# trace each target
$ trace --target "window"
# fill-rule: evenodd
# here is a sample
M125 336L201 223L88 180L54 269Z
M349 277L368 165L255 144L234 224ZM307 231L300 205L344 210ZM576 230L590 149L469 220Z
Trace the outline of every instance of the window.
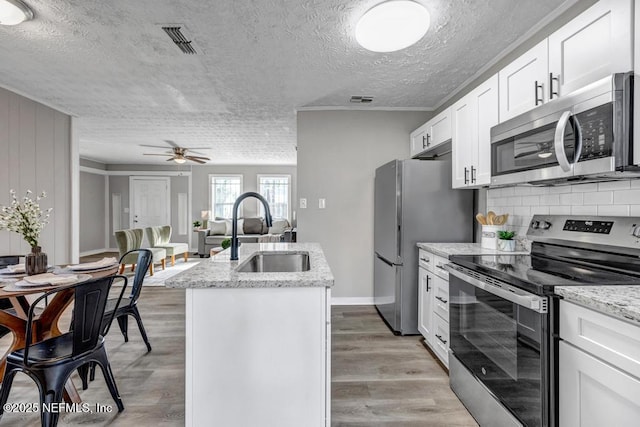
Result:
M211 187L211 200L212 214L213 218L232 218L233 213L232 210L234 202L242 193L243 182L242 181L242 175L211 175Z
M283 218L290 219L289 211L290 203L290 175L258 175L258 192L268 201L272 217L277 218ZM258 202L260 216L264 217L264 209L261 203Z

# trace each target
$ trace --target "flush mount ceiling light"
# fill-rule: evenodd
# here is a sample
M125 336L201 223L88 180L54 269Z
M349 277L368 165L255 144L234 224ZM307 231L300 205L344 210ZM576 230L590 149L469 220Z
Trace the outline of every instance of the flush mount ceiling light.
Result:
M430 24L430 14L424 6L413 1L403 0L394 0L379 4L368 11L361 17L356 26L355 36L359 44L366 49L375 52L391 52L403 49L412 45L422 38L426 33Z
M0 0L0 25L16 25L28 20L33 19L34 15L32 11L27 4L20 0Z

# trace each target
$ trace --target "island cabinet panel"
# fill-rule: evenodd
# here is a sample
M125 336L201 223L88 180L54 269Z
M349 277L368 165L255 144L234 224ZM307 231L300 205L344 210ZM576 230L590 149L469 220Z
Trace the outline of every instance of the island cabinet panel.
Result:
M322 287L259 288L192 288L186 290L186 426L258 426L269 427L330 426L330 361L328 347L330 336L330 289Z

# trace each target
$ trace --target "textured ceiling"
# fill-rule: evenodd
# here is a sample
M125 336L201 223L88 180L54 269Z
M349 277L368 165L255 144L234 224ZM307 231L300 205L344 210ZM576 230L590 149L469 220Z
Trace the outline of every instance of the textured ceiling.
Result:
M303 107L350 107L350 95L374 96L371 108L431 109L549 13L561 5L564 0L518 0L516 8L512 0L418 0L432 12L431 28L419 43L398 53L372 53L358 46L353 35L357 18L381 0L238 0L216 1L175 0L26 0L35 12L35 20L13 27L0 27L0 84L79 117L80 156L108 163L164 163L163 158L141 155L151 150L138 144L164 145L163 140L170 139L184 146L211 147L205 151L215 164L293 164L296 160L296 110ZM192 41L198 55L184 55L161 29L161 24L181 24L186 37Z

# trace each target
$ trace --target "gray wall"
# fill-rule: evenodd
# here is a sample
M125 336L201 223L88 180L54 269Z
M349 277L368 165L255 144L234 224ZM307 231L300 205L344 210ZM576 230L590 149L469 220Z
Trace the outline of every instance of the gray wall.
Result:
M199 218L201 210L210 210L209 175L214 174L239 174L243 175L243 191L257 191L257 176L260 174L286 174L291 175L291 192L292 216L297 207L295 203L297 192L297 167L294 165L289 166L285 165L281 166L228 165L213 166L200 165L192 167L193 214L194 220ZM248 217L254 217L258 216L257 209L257 201L254 199L247 199L243 204L243 216Z
M307 198L307 209L298 209L298 242L317 242L321 244L335 278L335 285L332 296L339 298L361 298L373 300L373 233L374 181L375 169L384 163L397 158L409 158L409 133L428 120L433 114L425 112L345 111L304 111L297 114L298 144L298 198ZM326 198L326 209L318 209L318 198Z
M80 253L92 251L101 250L105 248L105 225L107 220L106 216L105 197L105 176L101 175L84 172L80 172L79 194L80 206L79 218L80 222L79 247Z
M46 106L4 89L0 88L0 168L0 205L8 205L11 200L9 193L10 188L16 190L18 197L23 197L28 189L35 193L46 192L48 196L39 203L43 209L53 208L49 223L41 233L39 243L51 263L61 263L72 262L72 194L71 187L72 179L71 164L78 161L72 159L71 117ZM0 230L0 253L9 254L27 254L30 250L29 246L18 233Z

